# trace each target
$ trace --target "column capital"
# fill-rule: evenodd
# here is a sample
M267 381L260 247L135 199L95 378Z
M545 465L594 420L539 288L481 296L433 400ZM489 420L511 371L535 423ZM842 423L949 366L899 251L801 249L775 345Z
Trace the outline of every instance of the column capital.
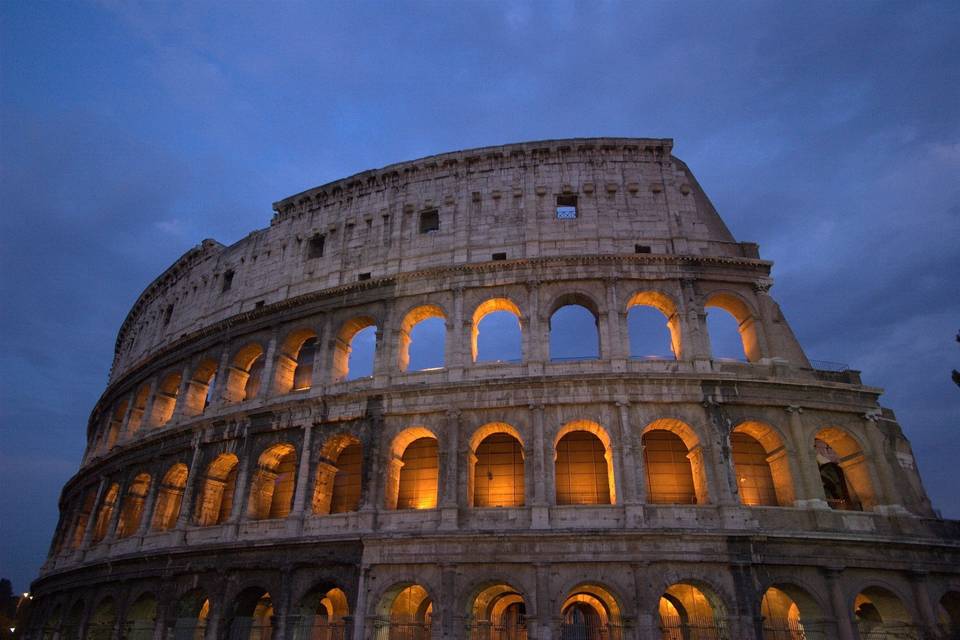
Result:
M532 403L528 405L529 410L534 411L543 411L545 407L544 404Z
M794 414L802 414L804 411L803 407L798 405L788 405L783 408L787 413Z

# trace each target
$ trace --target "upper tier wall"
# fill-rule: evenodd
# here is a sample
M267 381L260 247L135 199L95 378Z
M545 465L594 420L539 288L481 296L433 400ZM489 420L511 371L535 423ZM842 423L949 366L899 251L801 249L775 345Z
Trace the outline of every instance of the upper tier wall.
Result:
M671 139L616 139L604 138L526 143L443 154L362 173L279 201L270 227L255 231L229 248L209 239L188 252L149 286L135 304L119 331L110 379L111 383L152 353L183 336L255 307L370 277L374 279L434 266L490 261L496 252L510 259L563 255L633 254L638 244L660 254L756 257L755 246L737 244L685 164L671 155ZM577 195L578 217L572 221L556 219L557 195ZM420 232L420 213L436 208L440 229L429 233ZM310 257L311 237L323 236L323 257ZM233 273L228 289L223 276Z

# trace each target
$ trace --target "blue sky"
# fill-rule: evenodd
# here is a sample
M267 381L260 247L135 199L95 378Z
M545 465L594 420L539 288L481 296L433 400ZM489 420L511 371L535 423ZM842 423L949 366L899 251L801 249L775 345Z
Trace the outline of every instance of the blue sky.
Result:
M599 135L673 137L676 154L688 163L738 239L760 242L762 255L776 262L773 291L810 357L851 363L869 384L881 386L913 444L933 504L950 517L960 517L956 467L960 446L960 392L949 380L950 368L960 368L960 347L952 341L960 322L960 4L946 3L628 3L606 2L255 3L8 2L0 3L0 335L0 487L0 573L24 590L43 560L55 521L58 491L80 462L88 413L104 388L116 331L139 292L178 256L207 236L228 244L269 223L272 201L353 172L442 151L534 139Z

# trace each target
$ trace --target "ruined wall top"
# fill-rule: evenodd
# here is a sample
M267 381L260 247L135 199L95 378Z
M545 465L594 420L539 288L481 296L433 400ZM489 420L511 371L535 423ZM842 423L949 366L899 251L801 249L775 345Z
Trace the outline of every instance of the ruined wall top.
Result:
M740 259L758 259L756 246L735 240L686 165L672 154L672 139L586 138L513 144L447 153L362 172L275 202L271 226L253 232L230 247L206 239L175 262L140 295L118 332L111 382L162 347L213 324L257 308L308 293L419 270L499 260L527 260L549 257L648 253L662 258L688 256ZM576 200L576 218L560 219L557 206Z

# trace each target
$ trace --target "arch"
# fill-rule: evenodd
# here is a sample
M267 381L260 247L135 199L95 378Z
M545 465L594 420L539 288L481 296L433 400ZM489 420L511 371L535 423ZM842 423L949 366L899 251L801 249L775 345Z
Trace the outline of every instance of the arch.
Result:
M320 449L321 460L318 465L312 503L312 511L318 514L345 513L359 510L362 492L363 448L359 439L349 434L339 434L330 438Z
M919 640L918 630L914 626L912 617L899 597L895 593L884 587L876 586L870 586L860 591L854 601L854 614L860 638L869 638L878 637L882 638L891 637L904 640Z
M824 490L827 501L832 508L842 510L864 510L878 503L872 481L868 462L858 441L848 432L836 427L828 427L820 430L814 435L814 448Z
M154 632L157 610L157 601L154 594L147 592L140 595L126 611L123 636L125 640L152 640Z
M523 640L527 639L526 618L526 605L524 597L521 592L508 583L502 582L488 585L478 590L467 602L467 635L471 638L488 638L500 640Z
M510 425L503 423L489 423L476 430L471 438L469 448L469 464L468 487L469 505L473 507L516 507L525 505L525 471L523 443L517 430Z
M150 393L150 386L147 382L139 387L134 396L133 405L130 411L127 427L127 432L131 437L137 434L143 422Z
M250 519L257 520L286 518L291 511L294 494L297 466L297 455L295 447L288 443L280 443L265 449L259 457L257 469L251 482L248 505L248 515Z
M473 312L471 326L471 354L473 363L488 359L481 357L481 351L479 343L479 339L481 332L481 324L486 317L492 314L512 314L516 319L516 337L510 336L510 341L515 347L517 360L522 358L522 331L520 323L522 315L518 306L511 299L504 297L499 297L488 299L479 304Z
M363 374L368 367L372 376L376 349L372 350L368 362L362 363L353 362L351 355L354 340L360 332L371 328L375 331L379 332L375 318L368 316L358 316L344 322L337 334L333 347L331 379L334 383L362 376L353 375L352 369L357 368L365 364Z
M170 467L164 475L161 481L151 523L151 529L155 531L165 531L173 529L176 525L180 513L183 495L185 489L188 473L188 467L182 463L176 463Z
M682 355L682 334L677 306L672 298L663 292L652 290L636 291L628 301L625 308L628 316L628 327L630 320L630 313L637 307L647 307L657 310L666 318L666 326L669 332L669 341L670 352L675 359L680 359ZM636 357L645 355L638 353L634 353L634 336L631 331L630 337L631 347L631 356ZM660 354L659 350L653 353Z
M153 411L152 426L159 427L165 425L172 418L177 402L182 378L182 374L178 371L167 374L162 380L158 386L153 401Z
M314 362L319 344L317 332L309 328L300 328L289 333L280 345L279 355L275 364L275 393L282 394L310 389L314 382Z
M439 457L437 437L423 426L406 428L394 438L391 445L386 478L385 505L387 509L431 509L437 506L439 472Z
M804 588L791 583L775 583L765 590L761 599L760 608L762 618L763 640L822 640L828 637L822 608L813 596Z
M313 585L299 601L294 614L291 618L291 625L293 629L293 637L297 640L340 640L346 638L346 618L351 615L346 593L338 587L325 583Z
M85 608L85 604L83 600L76 600L69 609L61 630L62 634L61 637L65 640L80 640L81 625Z
M745 421L736 426L732 431L730 440L735 476L737 480L741 503L748 505L773 506L789 506L793 504L795 496L787 452L780 435L768 424L756 421Z
M582 583L568 591L560 607L562 639L621 640L624 636L620 603L611 590L605 586L594 583Z
M226 402L235 403L253 399L259 395L261 387L262 377L265 361L265 352L263 346L255 341L245 345L237 351L231 360L224 391L224 398Z
M733 316L737 324L737 329L745 358L750 362L757 362L763 357L756 325L757 325L756 315L745 301L736 294L722 291L710 294L704 304L704 308L718 308ZM714 344L715 335L711 340L711 344Z
M401 323L398 334L398 366L400 371L408 371L411 359L410 350L414 342L412 333L420 323L435 318L441 320L444 324L444 342L446 334L446 329L445 325L447 318L442 308L434 304L428 304L415 307L406 313ZM427 363L435 366L425 367L431 369L445 366L445 355L437 365L433 362ZM424 370L424 366L416 370Z
M202 415L213 399L212 397L218 365L216 361L210 358L205 358L198 364L193 373L186 388L185 406L185 412L189 415Z
M151 482L151 475L144 473L137 475L128 487L123 501L117 526L116 537L121 538L129 537L138 531L143 517L143 511L146 498Z
M583 293L572 292L562 294L556 297L549 307L550 311L547 322L549 334L549 359L554 361L571 360L598 359L601 353L599 323L599 307L591 297ZM571 338L575 335L586 347L574 344ZM593 325L591 329L586 313L593 317Z
M87 491L76 516L74 522L70 540L70 547L77 550L81 546L89 520L93 513L96 499L96 488L90 488Z
M42 619L42 625L40 628L41 633L40 638L43 640L53 640L58 632L63 633L61 626L63 613L62 612L63 607L58 602L46 617Z
M196 510L196 522L201 526L206 526L225 523L231 516L236 485L237 470L239 461L236 455L232 453L222 453L209 464L203 479L203 484Z
M93 611L87 624L85 640L110 640L114 634L114 628L116 624L117 609L113 598L107 595L97 604Z
M597 423L587 420L576 420L568 423L559 430L554 440L556 491L556 501L557 505L616 504L616 490L613 463L611 440L606 430Z
M119 484L113 482L103 496L103 500L98 512L92 542L97 543L104 539L107 535L115 505L119 495Z
M433 599L427 589L420 584L407 582L394 585L385 592L378 602L373 623L373 637L384 640L429 640L431 636L433 609Z
M273 602L269 592L260 587L252 586L244 589L235 597L228 613L227 619L230 640L269 640L272 636L273 630L272 621L274 614Z
M939 625L947 637L955 637L960 636L960 590L951 590L944 593L937 603L937 614Z
M687 424L677 419L663 418L650 423L643 431L641 436L649 502L656 504L705 504L709 502L704 455L698 434Z
M128 399L123 399L115 404L115 407L108 422L107 433L103 451L105 452L111 450L118 442L124 419L126 415L128 404Z
M714 590L700 581L681 581L668 586L661 595L658 604L658 612L662 638L672 640L684 640L688 638L696 638L700 640L723 640L727 638L725 608Z
M205 593L202 589L196 588L185 593L177 600L175 608L175 617L173 623L173 637L177 640L204 640L208 620L210 613L210 602Z

